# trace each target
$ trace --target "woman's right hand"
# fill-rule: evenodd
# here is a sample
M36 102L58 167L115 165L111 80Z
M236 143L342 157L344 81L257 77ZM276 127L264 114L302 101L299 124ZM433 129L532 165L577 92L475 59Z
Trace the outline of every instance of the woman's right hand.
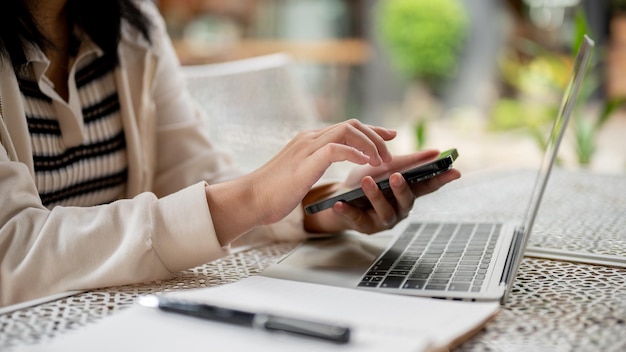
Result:
M385 143L396 136L396 131L376 126L366 125L355 119L346 121L315 130L301 132L293 139L270 161L255 171L236 180L208 186L206 194L215 228L221 243L225 245L255 226L274 223L282 219L301 203L304 197L333 162L348 161L361 165L380 166L384 163L391 161L392 157Z

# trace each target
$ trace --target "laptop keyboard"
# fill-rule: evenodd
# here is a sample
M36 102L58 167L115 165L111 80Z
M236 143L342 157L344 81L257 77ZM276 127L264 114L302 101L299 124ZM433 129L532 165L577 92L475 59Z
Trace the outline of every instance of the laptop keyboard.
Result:
M500 233L500 224L483 224L463 223L459 224L415 223L408 226L391 247L374 263L360 280L359 287L376 287L412 290L425 290L471 292L479 292L494 254L494 249Z

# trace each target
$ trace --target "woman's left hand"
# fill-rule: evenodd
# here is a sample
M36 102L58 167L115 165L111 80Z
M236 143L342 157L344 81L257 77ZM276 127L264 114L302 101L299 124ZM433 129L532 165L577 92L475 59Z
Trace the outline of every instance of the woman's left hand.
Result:
M440 153L435 150L427 150L411 154L393 157L392 161L377 167L367 166L356 168L343 183L324 186L312 189L302 203L307 204L327 197L339 189L355 188L360 185L373 206L368 209L362 209L351 206L343 202L336 202L332 208L310 215L305 216L304 225L307 231L320 233L335 233L350 229L369 234L392 228L401 220L407 217L413 206L415 198L435 191L444 185L460 177L460 172L454 168L430 179L409 185L397 170L405 170L436 158ZM374 180L389 177L391 189L395 197L395 201L388 201Z

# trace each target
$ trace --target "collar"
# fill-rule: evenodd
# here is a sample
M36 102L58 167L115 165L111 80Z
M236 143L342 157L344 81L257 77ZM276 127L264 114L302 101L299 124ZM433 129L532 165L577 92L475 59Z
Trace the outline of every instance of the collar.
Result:
M41 80L43 76L50 64L50 61L43 51L39 48L33 45L29 45L26 49L25 55L26 57L26 62L20 66L20 70L27 70L28 67L32 67L37 83ZM80 43L76 56L71 61L70 68L74 66L78 62L90 55L95 55L95 57L100 57L105 54L102 49L84 32L78 28L74 28L74 35L77 42Z

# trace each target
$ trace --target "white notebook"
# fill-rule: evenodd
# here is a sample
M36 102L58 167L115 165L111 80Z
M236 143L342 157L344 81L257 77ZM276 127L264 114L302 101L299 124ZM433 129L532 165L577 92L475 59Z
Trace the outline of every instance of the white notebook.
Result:
M344 345L293 336L272 333L160 311L155 308L135 306L91 325L60 336L48 342L24 349L28 351L102 351L120 350L167 351L205 351L209 350L230 351L252 350L257 351L383 351L427 351L451 347L466 339L479 329L498 312L499 306L498 302L462 302L393 295L264 277L254 276L234 283L211 288L189 290L168 294L175 297L229 307L345 324L352 328L351 341Z

